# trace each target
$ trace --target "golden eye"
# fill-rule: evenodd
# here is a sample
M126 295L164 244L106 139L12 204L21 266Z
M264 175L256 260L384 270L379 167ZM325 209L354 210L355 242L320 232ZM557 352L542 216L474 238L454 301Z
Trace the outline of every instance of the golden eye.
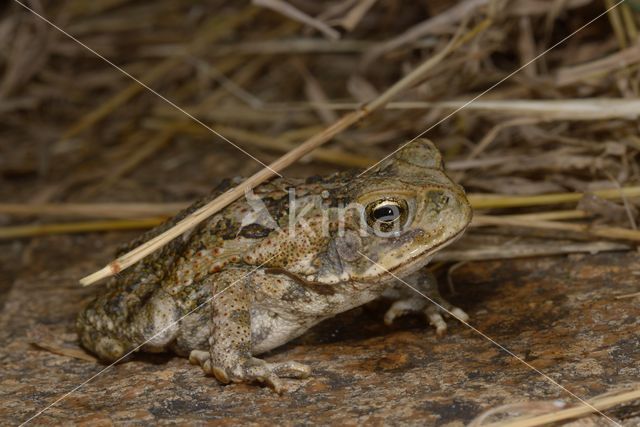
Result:
M382 199L368 204L365 211L367 224L374 229L386 232L396 229L399 230L406 222L408 215L408 206L406 200L388 199Z

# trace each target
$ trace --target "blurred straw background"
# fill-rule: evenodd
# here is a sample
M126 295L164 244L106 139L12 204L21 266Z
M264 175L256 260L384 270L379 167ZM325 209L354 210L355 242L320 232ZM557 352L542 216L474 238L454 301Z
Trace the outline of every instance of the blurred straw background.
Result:
M344 168L366 168L526 63L614 4L608 1L468 0L454 4L441 0L409 5L393 1L288 2L263 0L253 3L168 1L148 2L106 0L93 2L63 1L52 4L29 2L34 9L261 160L267 163L337 119L341 114L371 100L425 60L442 52L455 34L479 28L439 60L411 89L400 92L384 110L375 113L302 160L307 164L284 173L292 175L324 173ZM161 202L189 199L203 193L204 182L171 179L174 170L188 167L192 177L212 164L192 162L191 153L223 153L230 161L213 165L216 177L250 173L261 167L256 163L20 6L9 2L3 7L0 25L0 121L1 237L126 227L134 218L170 215L177 207ZM508 225L522 235L581 239L608 238L597 227L614 227L614 240L637 241L637 202L640 183L638 120L639 88L638 2L629 1L615 8L428 133L444 153L450 171L480 205L491 214L511 214ZM126 202L156 202L155 208L132 213ZM78 216L111 219L89 227ZM159 176L164 190L158 194L146 190ZM581 193L563 203L553 198L556 193ZM476 225L495 226L497 221L480 218ZM520 201L504 204L505 197L520 196ZM534 213L553 225L542 226ZM172 151L171 159L153 162ZM72 203L87 205L74 211Z

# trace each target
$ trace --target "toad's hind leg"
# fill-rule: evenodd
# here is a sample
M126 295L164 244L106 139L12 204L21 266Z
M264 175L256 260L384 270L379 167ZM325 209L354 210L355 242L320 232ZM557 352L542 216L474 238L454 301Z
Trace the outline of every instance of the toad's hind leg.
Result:
M208 351L194 349L189 356L190 362L201 366L206 373L213 374L221 383L240 382L260 382L268 385L278 392L284 390L279 377L303 378L309 376L310 370L307 366L294 362L272 363L253 357L252 353L251 314L251 306L253 302L252 281L251 274L260 274L244 268L229 268L207 278L205 285L213 291L210 298L211 308L211 317L210 334L208 340Z
M153 292L148 303L127 307L123 304L116 304L120 300L110 295L103 295L87 307L80 315L77 322L78 333L82 345L104 361L111 362L118 361L129 354L140 350L150 352L158 352L165 351L169 343L173 342L178 330L178 322L180 311L170 296L162 292ZM108 304L105 298L113 299L112 303Z
M441 314L443 313L454 316L465 323L470 317L461 309L452 305L440 295L435 277L429 272L425 270L421 270L403 279L406 283L401 282L396 284L382 295L395 300L384 316L384 320L386 324L391 324L395 318L408 314L415 313L421 313L425 315L431 325L435 327L437 336L443 335L447 329L447 325Z

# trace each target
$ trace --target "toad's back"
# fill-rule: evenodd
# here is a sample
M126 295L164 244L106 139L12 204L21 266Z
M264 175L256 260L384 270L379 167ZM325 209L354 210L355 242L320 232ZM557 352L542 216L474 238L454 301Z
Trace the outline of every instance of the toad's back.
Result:
M275 179L254 189L256 198L250 197L236 201L191 231L178 238L132 267L117 275L80 314L77 321L78 334L83 345L104 360L115 360L165 327L173 323L205 301L209 292L193 285L209 275L243 262L243 257L258 242L271 236L276 228L288 222L289 197L288 188L295 186L298 197L322 192L327 188L336 188L335 182L344 182L337 174L325 179L315 177L302 181ZM238 178L233 181L227 179L208 196L195 203L164 224L149 231L120 250L117 256L134 248L162 233L239 182ZM156 346L158 351L165 349L166 337L160 337L164 345ZM146 345L145 349L154 351L154 342ZM269 241L276 245L277 239L272 237Z

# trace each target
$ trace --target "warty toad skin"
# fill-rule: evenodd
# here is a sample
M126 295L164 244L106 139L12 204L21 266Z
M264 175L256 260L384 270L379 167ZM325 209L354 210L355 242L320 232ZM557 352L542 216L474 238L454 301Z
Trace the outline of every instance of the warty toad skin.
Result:
M267 384L279 392L283 389L281 377L303 378L310 375L310 368L297 362L269 363L256 356L294 339L319 322L384 295L397 298L385 316L386 323L409 312L424 313L440 334L446 329L438 308L392 276L398 276L463 319L465 314L442 299L431 276L422 269L433 254L460 236L471 221L471 208L461 187L450 180L444 172L440 154L431 142L418 139L366 174L338 173L327 177L302 180L274 179L257 187L252 196L236 201L195 228L112 280L78 316L77 328L81 344L104 361L116 361L142 344L139 351L154 352L170 351L185 357L222 382L259 382ZM157 235L227 189L222 187L163 225L145 234L124 249L130 249Z

